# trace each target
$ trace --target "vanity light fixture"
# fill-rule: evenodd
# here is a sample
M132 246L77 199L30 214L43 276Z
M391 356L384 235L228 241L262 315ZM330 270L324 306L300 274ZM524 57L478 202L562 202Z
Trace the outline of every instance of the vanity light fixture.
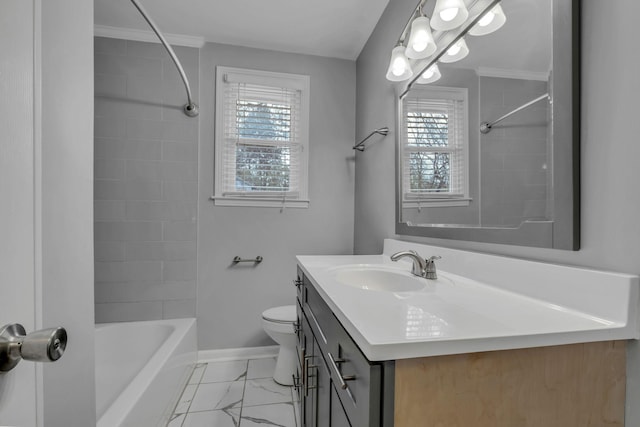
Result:
M422 73L422 75L415 81L419 84L426 84L435 82L441 78L441 73L436 63Z
M447 50L445 54L440 58L440 62L445 63L452 63L460 60L466 57L469 53L469 49L466 43L465 39L462 38Z
M469 31L469 35L478 36L489 34L501 28L506 23L506 17L499 3L497 5L487 12L484 15Z
M463 0L437 0L430 24L434 30L446 31L454 29L460 26L467 20L469 13Z
M405 80L413 76L413 72L410 64L405 54L405 48L401 42L392 51L389 67L387 71L386 78L391 81L397 82Z
M437 49L431 30L429 18L421 14L421 15L414 19L411 25L411 31L407 47L405 52L407 57L413 59L421 59L432 55Z
M466 34L481 35L492 33L502 27L506 21L506 17L499 3L501 0L478 1L471 2L468 10L464 0L436 0L431 18L424 15L423 7L428 0L420 0L409 20L405 26L392 53L390 63L385 77L392 82L402 82L413 77L400 98L404 97L414 83L431 83L438 80L441 75L436 63L450 63L462 60L469 54L469 49L464 38ZM412 66L420 67L415 78ZM468 18L473 13L473 19ZM433 34L430 28L436 31Z

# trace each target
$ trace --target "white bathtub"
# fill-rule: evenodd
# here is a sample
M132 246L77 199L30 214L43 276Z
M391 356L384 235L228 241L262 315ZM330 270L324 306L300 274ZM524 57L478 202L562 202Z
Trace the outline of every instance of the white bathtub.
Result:
M196 326L195 318L153 321L96 324L96 370L96 401L97 427L123 427L128 426L143 427L163 426L167 423L173 409L197 359Z

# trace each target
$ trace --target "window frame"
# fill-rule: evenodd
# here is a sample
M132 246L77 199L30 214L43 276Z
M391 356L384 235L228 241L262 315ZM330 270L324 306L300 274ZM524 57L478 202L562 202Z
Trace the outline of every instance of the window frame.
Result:
M212 199L217 206L280 207L309 208L308 185L309 120L310 77L306 75L272 72L221 66L216 66L216 73L214 159L215 170L214 175L214 194ZM235 82L296 90L300 92L300 111L296 113L299 118L299 140L294 144L300 148L298 163L299 167L298 173L290 178L297 183L297 191L278 191L229 191L224 185L226 172L225 165L230 156L224 153L228 143L225 138L225 85L231 81ZM262 140L255 140L256 145L260 145L272 147L284 145Z
M414 88L407 96L398 101L399 110L398 117L400 126L399 137L399 179L402 208L443 207L460 207L469 206L471 202L469 180L469 100L467 88L418 86ZM461 122L460 140L453 143L459 148L447 147L421 149L408 146L408 132L406 118L406 108L405 101L414 98L431 99L439 101L461 101L463 104L460 110L462 117L458 118ZM453 194L449 192L420 193L408 191L409 185L406 178L410 175L408 157L413 152L446 152L453 153L459 151L461 158L459 164L461 171L460 182L461 190Z

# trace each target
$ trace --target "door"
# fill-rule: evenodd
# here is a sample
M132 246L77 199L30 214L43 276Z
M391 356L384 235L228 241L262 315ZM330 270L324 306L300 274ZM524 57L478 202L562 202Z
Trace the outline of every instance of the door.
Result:
M0 93L0 326L10 323L20 323L29 331L34 331L36 324L36 304L35 211L34 128L34 2L21 0L3 0L0 4ZM37 385L42 383L41 370L32 363L21 362L11 371L0 375L0 425L21 426L35 426L38 411L36 395L42 393Z
M46 327L64 326L69 334L69 344L63 358L48 365L22 361L11 371L0 375L0 426L79 427L95 425L94 357L92 185L93 159L93 3L85 0L1 0L0 9L0 325L19 323L29 332Z

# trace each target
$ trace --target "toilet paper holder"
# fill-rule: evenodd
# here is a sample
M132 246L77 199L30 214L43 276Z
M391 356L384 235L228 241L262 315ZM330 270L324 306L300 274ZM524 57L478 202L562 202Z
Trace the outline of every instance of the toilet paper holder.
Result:
M67 342L67 333L65 329L61 327L52 328L40 330L27 334L23 326L17 323L15 324L8 324L0 328L0 372L7 372L14 368L22 359L37 362L53 362L61 358L66 348Z

